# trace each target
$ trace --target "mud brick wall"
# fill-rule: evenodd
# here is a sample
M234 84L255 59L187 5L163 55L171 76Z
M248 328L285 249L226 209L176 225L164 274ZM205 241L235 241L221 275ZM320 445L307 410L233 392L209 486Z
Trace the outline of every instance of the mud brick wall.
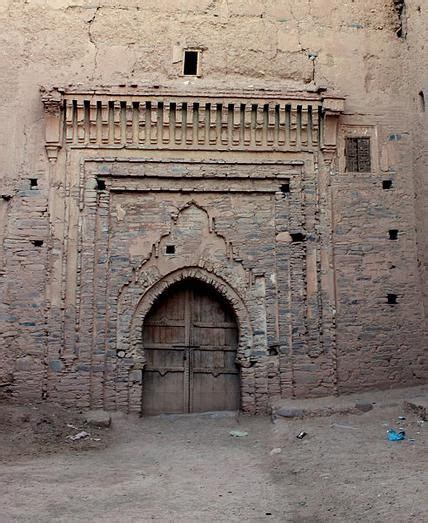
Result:
M2 102L0 108L0 390L23 398L44 397L72 405L140 410L144 354L139 337L145 311L158 292L170 283L168 272L197 270L197 276L210 282L232 303L242 324L239 352L242 408L250 412L266 412L271 398L313 396L426 381L427 239L426 143L427 51L426 42L427 6L416 0L303 1L161 1L5 0L0 4ZM185 236L191 245L206 245L204 257L197 249L186 253L172 269L158 252L174 224L185 223L197 236ZM346 169L345 140L363 136L371 139L371 172L353 174ZM183 50L199 49L201 61L199 78L183 78ZM140 109L148 100L151 113L149 125ZM181 114L184 102L186 119L169 121L170 114ZM198 106L186 107L185 96L193 96Z

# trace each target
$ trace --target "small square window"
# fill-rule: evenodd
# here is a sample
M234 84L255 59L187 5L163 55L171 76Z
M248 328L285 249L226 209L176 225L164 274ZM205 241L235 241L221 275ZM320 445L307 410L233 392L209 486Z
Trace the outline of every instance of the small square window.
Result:
M371 149L370 138L364 137L348 137L346 140L346 168L347 172L356 172L367 173L371 172Z
M199 73L199 58L200 52L197 50L184 50L183 71L183 76L197 76Z
M290 193L290 183L288 182L286 182L280 186L280 189L283 194L287 194Z
M390 240L398 240L398 235L399 231L394 229L395 230L389 230L389 236Z
M398 298L396 294L387 294L387 303L393 305L397 304L398 302Z
M165 250L166 254L175 254L175 245L166 245L166 249Z

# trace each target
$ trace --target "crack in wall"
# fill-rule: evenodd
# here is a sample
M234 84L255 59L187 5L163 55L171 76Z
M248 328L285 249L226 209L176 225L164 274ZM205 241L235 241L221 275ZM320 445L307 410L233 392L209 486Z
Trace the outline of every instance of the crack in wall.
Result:
M407 37L407 8L405 0L394 0L394 6L395 10L398 15L398 24L396 32L397 36L404 39Z
M101 8L100 6L97 6L94 11L93 16L89 19L87 23L88 25L88 38L90 42L94 47L95 51L94 60L94 65L92 75L92 79L94 79L95 75L98 65L98 56L99 50L96 42L93 36L92 31L92 27Z

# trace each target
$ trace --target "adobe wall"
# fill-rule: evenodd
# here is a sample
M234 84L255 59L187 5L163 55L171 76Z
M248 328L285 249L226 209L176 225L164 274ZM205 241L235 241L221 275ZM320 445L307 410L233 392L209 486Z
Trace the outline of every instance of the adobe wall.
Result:
M331 215L331 229L319 232L332 250L328 273L322 276L334 330L334 351L327 363L307 353L298 364L296 376L283 378L283 393L301 396L414 383L427 379L427 364L424 359L425 321L420 265L426 266L426 184L423 179L427 156L421 155L426 118L421 112L418 91L427 86L423 45L427 19L426 7L412 0L407 1L407 38L396 36L399 19L392 0L348 1L320 0L296 1L168 1L5 0L0 4L1 66L0 143L2 147L0 217L0 385L20 397L47 396L73 403L78 388L91 389L87 361L73 363L73 375L59 379L66 363L51 348L75 344L74 335L63 328L73 310L64 309L63 275L76 226L59 213L68 198L78 198L66 175L72 160L68 156L61 176L52 176L45 152L45 119L39 86L173 85L179 88L259 88L306 89L327 88L346 98L338 132L338 147L328 175L327 199L320 204L319 213ZM370 174L351 175L345 172L344 138L363 135L372 137L373 168ZM202 77L190 80L181 78L182 50L187 47L202 48ZM268 372L264 367L261 389L266 400ZM386 304L386 294L397 294L398 305ZM89 407L91 394L84 392L80 404ZM389 240L388 230L399 229L398 240ZM392 180L392 189L383 189L383 180ZM37 179L37 187L31 188L30 179ZM68 295L79 292L71 286ZM272 385L276 395L281 386Z
M409 82L409 112L411 116L412 148L412 155L416 192L416 215L417 221L418 261L423 282L425 311L428 311L428 282L426 277L428 262L428 241L426 233L428 222L427 204L428 200L428 182L426 168L428 160L428 144L427 140L428 132L428 69L425 65L428 59L428 49L426 45L428 30L426 21L428 9L424 2L409 0L406 4L408 60L406 77Z

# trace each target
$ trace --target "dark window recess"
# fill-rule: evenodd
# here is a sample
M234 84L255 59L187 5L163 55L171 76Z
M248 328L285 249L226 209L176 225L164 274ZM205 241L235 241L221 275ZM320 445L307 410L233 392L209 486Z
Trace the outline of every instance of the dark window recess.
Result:
M387 294L387 303L390 304L397 304L398 302L397 300L398 298L396 294Z
M44 240L33 240L32 242L35 247L42 247L44 242L42 241Z
M363 137L359 138L352 138L346 138L346 148L345 152L346 156L346 168L347 172L371 172L371 149L370 138Z
M383 189L386 190L391 189L393 184L392 185L392 180L383 180L382 185Z
M426 108L425 95L423 91L420 91L419 94L419 100L420 108L421 112L425 112L426 110Z
M98 179L97 180L97 190L103 191L106 190L106 184L104 180Z
M186 76L196 76L198 73L198 65L199 51L184 51L184 59L183 74Z
M175 245L166 245L166 254L175 254Z
M38 187L38 182L37 178L30 178L29 181L30 181L30 185L31 189L34 189Z
M302 233L292 233L290 235L293 243L294 242L303 242L305 239L305 235Z
M398 230L389 230L389 239L392 240L397 240L398 238Z
M287 183L282 184L280 188L281 192L284 194L290 193L290 186L289 182L285 182Z

